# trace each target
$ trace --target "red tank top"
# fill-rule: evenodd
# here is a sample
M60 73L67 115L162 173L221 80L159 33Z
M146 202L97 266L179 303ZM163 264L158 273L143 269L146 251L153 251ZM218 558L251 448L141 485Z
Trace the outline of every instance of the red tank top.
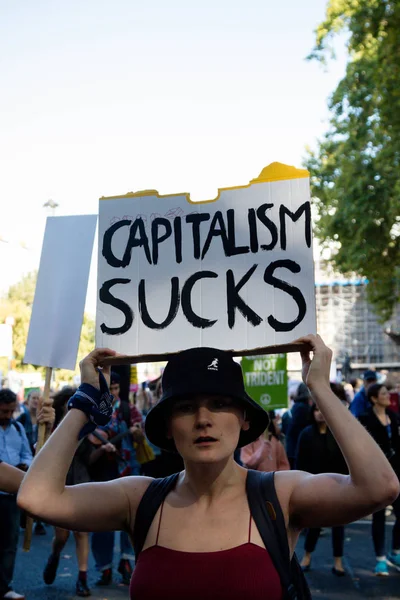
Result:
M282 600L283 594L279 576L267 550L250 542L251 536L251 515L250 517L248 542L230 549L213 552L186 552L169 549L158 545L158 541L163 508L162 504L159 521L156 544L140 553L130 584L130 600L204 600L208 598L223 600Z

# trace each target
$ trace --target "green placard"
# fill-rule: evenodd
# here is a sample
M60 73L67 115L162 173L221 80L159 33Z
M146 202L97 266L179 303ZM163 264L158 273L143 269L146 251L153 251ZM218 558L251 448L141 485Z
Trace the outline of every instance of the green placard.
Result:
M36 391L40 393L41 391L40 387L25 387L24 390L24 400L26 400L30 392L35 391L36 393Z
M243 357L241 362L246 390L251 397L266 410L271 410L288 407L287 368L287 358L286 354L274 354L272 355L267 355L247 357Z

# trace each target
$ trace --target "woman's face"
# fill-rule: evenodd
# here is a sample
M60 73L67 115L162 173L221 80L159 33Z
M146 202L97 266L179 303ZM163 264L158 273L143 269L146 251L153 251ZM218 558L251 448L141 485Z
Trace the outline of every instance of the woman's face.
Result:
M28 405L29 409L35 410L37 409L40 398L40 396L39 392L31 392L29 396Z
M373 397L374 404L384 407L389 407L391 403L390 400L390 394L386 387L382 386L379 391L378 394L377 398Z
M319 423L324 423L326 422L324 417L322 413L317 409L314 412L314 417L316 422Z
M174 440L176 448L184 460L197 463L215 463L225 459L232 455L237 446L241 430L249 430L249 423L244 420L244 410L238 402L229 397L222 396L194 395L189 397L179 399L173 404L169 421L168 434Z

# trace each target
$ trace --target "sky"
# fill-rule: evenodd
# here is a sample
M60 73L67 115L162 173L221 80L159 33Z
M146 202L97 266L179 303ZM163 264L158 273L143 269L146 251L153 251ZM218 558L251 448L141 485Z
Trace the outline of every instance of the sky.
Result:
M246 184L273 160L300 167L306 151L327 128L327 99L345 72L344 39L337 43L337 58L324 70L318 63L304 60L313 47L315 26L325 17L326 0L285 0L277 3L270 0L206 0L189 2L182 0L68 0L1 0L0 11L0 291L4 291L24 273L38 266L46 216L45 202L52 198L58 205L56 215L97 214L99 197L155 188L161 193L190 192L194 201L215 198L218 188ZM94 313L96 292L94 251L86 309Z

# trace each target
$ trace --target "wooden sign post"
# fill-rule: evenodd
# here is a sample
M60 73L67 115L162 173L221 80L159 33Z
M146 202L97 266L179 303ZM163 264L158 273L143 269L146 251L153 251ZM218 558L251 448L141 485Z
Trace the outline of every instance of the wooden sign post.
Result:
M35 450L35 456L44 445L50 434L45 423L40 423L38 427L38 438ZM46 367L44 391L41 400L41 405L49 404L50 389L51 385L52 371L53 371L51 367ZM33 518L28 515L26 521L26 525L24 537L23 550L27 552L30 548L32 536Z

